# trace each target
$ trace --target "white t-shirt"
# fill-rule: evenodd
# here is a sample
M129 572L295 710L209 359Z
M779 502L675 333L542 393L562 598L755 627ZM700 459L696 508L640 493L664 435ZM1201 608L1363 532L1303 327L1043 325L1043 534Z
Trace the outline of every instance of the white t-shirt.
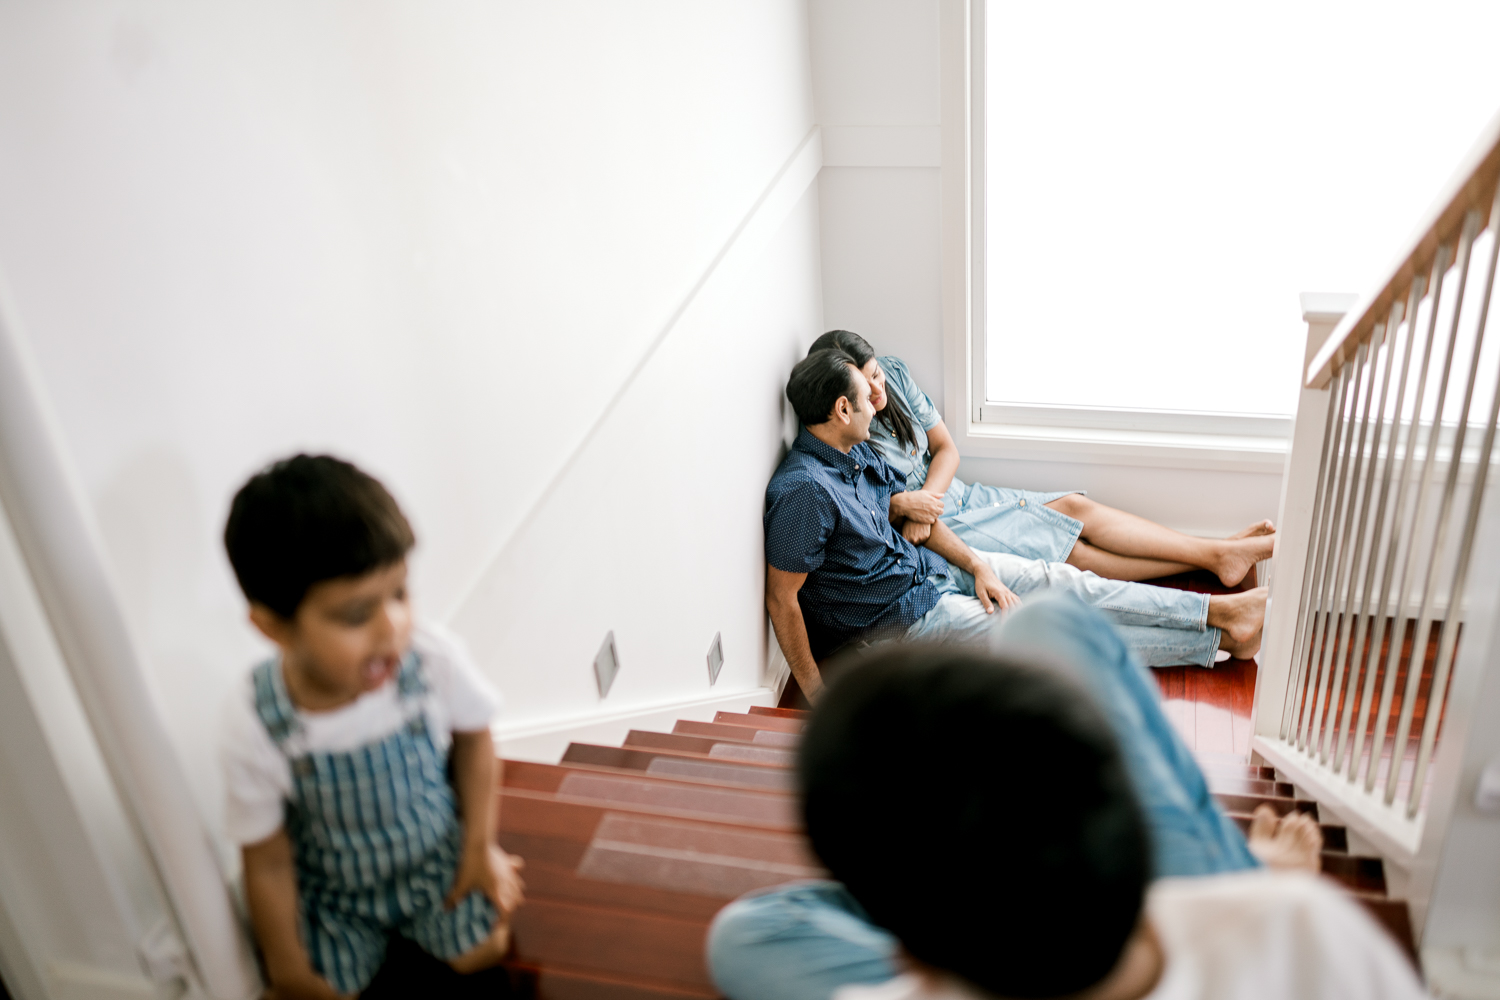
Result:
M1165 951L1165 967L1158 985L1142 1000L1413 1000L1427 996L1407 958L1382 928L1351 898L1331 882L1309 874L1261 871L1207 877L1162 879L1148 891L1147 912ZM833 1000L981 1000L985 996L967 983L949 977L939 982L913 973L873 986L847 986L835 992Z
M256 711L253 685L248 674L224 709L220 750L226 781L226 834L235 844L256 844L282 827L285 801L291 796L291 774L287 756L276 746ZM445 753L454 731L471 732L488 728L502 702L496 689L481 676L460 640L431 626L419 625L413 630L412 647L421 657L428 688L420 703L438 750ZM395 676L380 687L364 694L349 705L325 712L296 712L302 729L289 740L287 750L295 755L311 752L343 752L384 739L405 724L407 716L398 698Z

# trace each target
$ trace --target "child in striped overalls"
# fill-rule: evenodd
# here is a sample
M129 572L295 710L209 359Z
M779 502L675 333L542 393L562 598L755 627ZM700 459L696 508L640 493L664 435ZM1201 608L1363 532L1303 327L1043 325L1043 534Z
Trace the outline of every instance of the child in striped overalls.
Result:
M509 946L508 914L520 901L519 862L495 846L497 761L488 728L499 701L455 639L413 623L407 595L405 558L415 541L406 519L383 486L345 461L301 455L277 463L251 479L234 498L224 537L230 560L250 604L250 621L278 647L278 655L258 665L229 707L223 732L228 834L242 846L246 898L273 992L278 998L356 995L372 981L392 935L400 935L463 974L497 965Z

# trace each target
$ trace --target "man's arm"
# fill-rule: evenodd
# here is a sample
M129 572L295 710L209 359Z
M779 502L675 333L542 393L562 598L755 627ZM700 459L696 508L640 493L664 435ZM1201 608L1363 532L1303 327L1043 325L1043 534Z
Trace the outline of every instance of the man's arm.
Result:
M799 685L809 701L815 701L823 686L820 673L811 651L804 620L797 597L808 575L781 570L767 563L766 602L778 643Z
M298 898L291 841L283 828L266 839L241 848L245 890L254 932L263 954L271 986L268 996L280 1000L335 1000L341 995L314 970L298 932Z
M474 889L480 889L503 915L509 915L523 900L523 884L515 869L520 868L520 859L502 852L496 841L499 802L498 787L500 768L490 731L485 729L470 732L454 731L452 748L453 780L463 827L463 849L446 904L450 909Z
M975 594L988 614L993 612L995 604L1004 609L1020 606L1020 599L999 581L990 566L958 538L947 525L938 520L931 527L931 533L925 544L928 549L941 556L952 565L970 573L975 579Z

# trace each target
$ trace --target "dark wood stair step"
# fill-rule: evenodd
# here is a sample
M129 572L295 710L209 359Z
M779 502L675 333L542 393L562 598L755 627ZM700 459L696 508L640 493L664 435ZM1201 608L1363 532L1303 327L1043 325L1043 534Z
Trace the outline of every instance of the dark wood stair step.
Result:
M674 724L673 734L702 736L793 750L800 742L800 734L786 733L774 730L751 729L747 727L715 723L698 722L689 720L679 720Z
M763 861L776 866L820 871L802 836L796 832L676 816L636 805L581 802L538 791L507 788L502 789L499 831L502 843L509 837L528 837L586 846L605 841L618 846L637 846L669 853L680 852L711 858L729 858L748 862ZM549 863L569 863L546 858Z
M809 713L805 710L776 707L753 706L748 709L748 714L771 716L772 717L805 720L809 717Z
M711 737L630 730L624 742L626 748L679 750L706 755L711 758L719 760L765 764L789 768L795 765L795 754L793 750L736 741L727 741Z
M518 965L544 968L565 967L587 973L634 977L659 981L665 985L702 991L713 989L702 957L707 920L686 920L628 909L581 904L535 897L519 908L513 918L513 961Z
M1205 775L1212 776L1218 775L1230 777L1272 781L1277 780L1274 767L1258 766L1246 764L1233 764L1199 760L1198 764Z
M677 751L645 750L572 743L563 756L562 762L600 765L615 768L641 771L656 776L696 778L715 783L784 791L792 791L792 777L788 769L755 763L730 762L712 758L705 754L694 754Z
M1383 870L1383 860L1377 857L1353 856L1343 852L1324 851L1321 858L1322 873L1333 878L1352 890L1377 896L1386 896L1387 888Z
M595 768L516 761L506 761L502 786L551 793L559 796L611 805L633 805L662 812L727 823L745 824L795 832L802 825L795 802L789 795L735 786L716 786L674 778L658 778L633 770L603 771Z
M1298 811L1310 814L1316 818L1318 814L1317 802L1310 800L1294 799L1286 797L1213 792L1214 797L1227 814L1253 814L1258 805L1267 804L1279 815L1285 815L1293 811Z
M506 966L518 991L517 995L542 1000L711 1000L720 996L716 990L691 987L635 977L611 976L554 966L542 967L508 959Z
M789 733L801 733L804 727L803 720L756 714L747 714L724 712L716 712L713 722L722 724L742 726L748 728L770 730Z
M1293 798L1295 793L1293 783L1225 776L1214 772L1204 772L1209 789L1216 793L1260 795L1286 798Z

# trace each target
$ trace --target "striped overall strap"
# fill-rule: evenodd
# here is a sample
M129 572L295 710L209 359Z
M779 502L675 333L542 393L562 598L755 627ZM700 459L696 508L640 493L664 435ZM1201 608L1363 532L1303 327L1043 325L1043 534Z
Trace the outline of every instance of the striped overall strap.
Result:
M301 727L282 676L279 657L273 657L255 667L252 673L252 681L256 711L265 728L278 748L282 748L287 739Z

